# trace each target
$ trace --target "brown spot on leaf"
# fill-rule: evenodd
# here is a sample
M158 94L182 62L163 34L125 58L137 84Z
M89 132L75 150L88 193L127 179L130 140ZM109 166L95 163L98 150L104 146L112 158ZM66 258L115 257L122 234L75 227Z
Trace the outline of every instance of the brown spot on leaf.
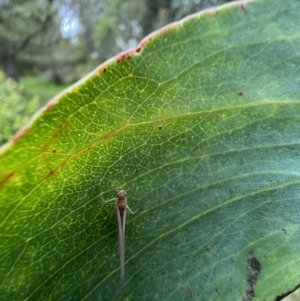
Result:
M48 177L48 178L53 176L54 175L56 171L54 170L50 170L50 171L47 177Z
M67 128L68 124L67 120L65 123L60 126L50 138L47 142L42 148L42 153L47 152L48 150L49 145L50 147L51 142L55 141L58 137L60 137L61 134L64 128Z
M14 174L15 173L11 172L9 173L0 181L0 185L4 185Z
M211 247L209 246L208 245L205 249L206 252L211 252Z
M112 135L111 133L107 134L106 134L101 137L100 140L105 140L109 139Z
M244 92L243 91L239 91L238 95L241 96L245 95L244 94Z
M134 51L132 50L127 51L123 52L116 57L117 63L118 63L130 57L130 56Z
M281 231L285 234L287 234L287 232L285 228L281 228Z
M242 3L240 7L241 7L242 11L246 14L247 12L246 7L244 3Z
M52 153L56 153L56 150L54 149L53 148Z
M137 54L138 53L141 51L141 47L138 47L136 50Z
M191 286L187 286L188 293L190 298L193 300L194 300L194 296L192 291L190 287Z

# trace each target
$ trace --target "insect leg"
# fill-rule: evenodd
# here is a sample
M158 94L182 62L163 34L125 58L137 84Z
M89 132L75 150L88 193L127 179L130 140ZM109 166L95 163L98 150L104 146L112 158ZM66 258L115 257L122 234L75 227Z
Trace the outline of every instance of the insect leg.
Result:
M126 208L129 210L131 214L135 214L138 210L138 208L136 211L132 212L132 211L128 205L126 205Z

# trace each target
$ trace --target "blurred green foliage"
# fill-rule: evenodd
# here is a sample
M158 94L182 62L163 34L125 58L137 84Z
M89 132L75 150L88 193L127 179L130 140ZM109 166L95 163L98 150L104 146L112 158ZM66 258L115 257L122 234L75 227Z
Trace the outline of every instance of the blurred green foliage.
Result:
M206 8L226 3L233 0L129 0L125 1L119 0L88 0L84 1L78 0L34 0L28 1L10 0L0 1L0 67L6 75L18 81L24 76L35 76L44 78L54 83L58 84L77 81L104 61L120 52L137 47L138 43L148 34L165 25Z
M30 117L40 106L39 96L34 96L30 99L26 99L23 94L23 86L10 79L5 77L4 73L0 69L0 144L3 144L10 139L12 135L16 133L18 129L25 125L28 121Z
M60 84L59 85L52 82L50 82L40 77L29 76L25 76L20 79L20 81L24 97L29 100L33 98L37 94L39 98L40 107L41 106L45 104L53 97L69 86L70 84L66 83Z

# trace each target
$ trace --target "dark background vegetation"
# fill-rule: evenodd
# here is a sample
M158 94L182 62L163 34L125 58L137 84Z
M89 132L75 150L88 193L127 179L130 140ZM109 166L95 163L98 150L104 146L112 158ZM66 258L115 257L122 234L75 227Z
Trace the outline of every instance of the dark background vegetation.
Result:
M53 96L82 77L104 61L124 50L136 47L141 39L155 30L169 23L206 8L222 4L233 0L0 0L0 144L5 143L29 118L38 108L42 106Z

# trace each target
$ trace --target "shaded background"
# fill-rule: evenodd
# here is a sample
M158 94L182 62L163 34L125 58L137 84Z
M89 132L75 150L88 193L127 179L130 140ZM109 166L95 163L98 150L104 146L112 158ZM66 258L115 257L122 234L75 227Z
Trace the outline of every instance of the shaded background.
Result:
M101 0L0 0L0 145L4 143L21 127L26 123L32 114L63 89L75 82L106 60L122 51L135 48L144 37L155 30L169 23L206 8L233 1L230 0Z
M136 47L141 39L153 31L169 23L180 19L189 14L194 13L208 7L229 2L224 0L96 0L0 0L0 64L6 75L16 80L25 75L41 76L57 84L72 82L80 78L102 62L122 51Z

